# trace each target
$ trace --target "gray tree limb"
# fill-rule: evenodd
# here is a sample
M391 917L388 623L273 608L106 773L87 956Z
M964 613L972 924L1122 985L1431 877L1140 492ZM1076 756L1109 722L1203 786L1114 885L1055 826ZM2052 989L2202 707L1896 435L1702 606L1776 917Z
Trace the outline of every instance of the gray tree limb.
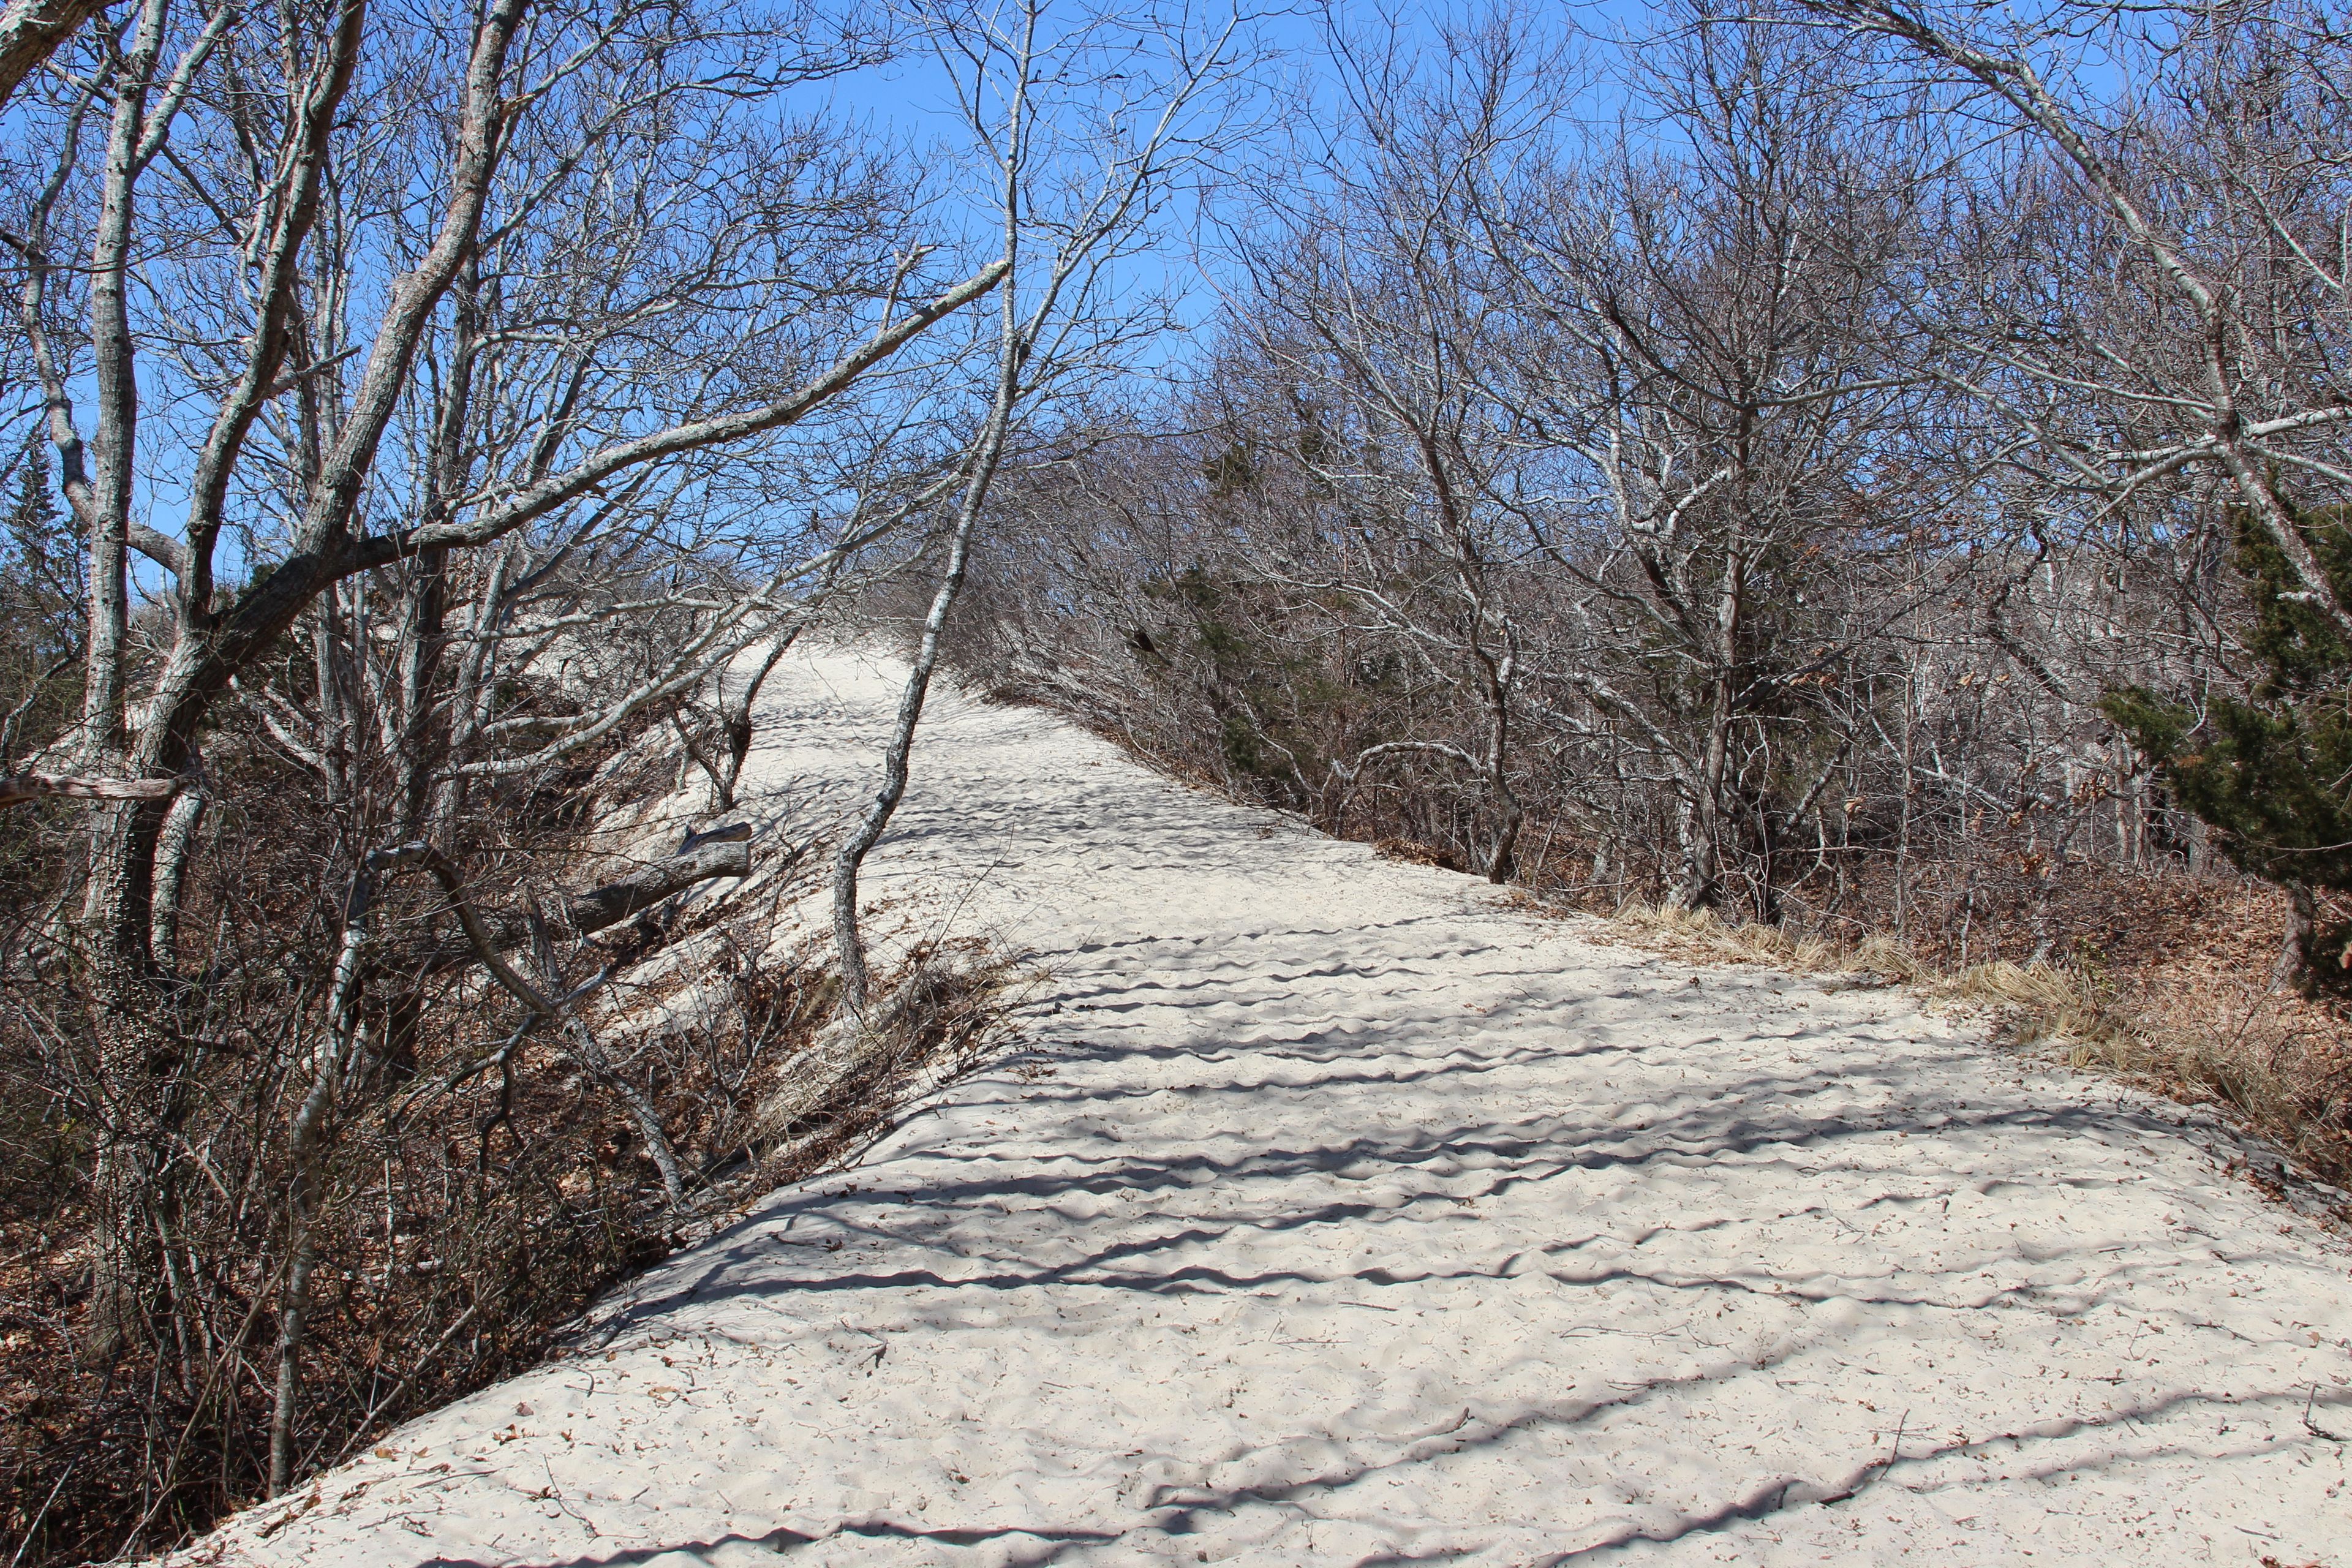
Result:
M106 8L111 0L14 0L0 16L0 106L4 106L22 81L38 68L82 24Z

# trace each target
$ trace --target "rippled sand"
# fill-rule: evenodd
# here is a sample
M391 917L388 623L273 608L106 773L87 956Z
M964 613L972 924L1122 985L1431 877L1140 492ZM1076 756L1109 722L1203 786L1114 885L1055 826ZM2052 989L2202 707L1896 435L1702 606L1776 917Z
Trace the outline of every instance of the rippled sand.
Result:
M2315 1226L2218 1173L2216 1137L2165 1104L2031 1064L1892 991L1676 963L1514 910L1475 879L1394 863L1166 781L1057 719L945 696L935 703L910 799L868 882L885 931L984 932L1047 972L1004 1059L931 1097L853 1173L774 1193L742 1222L634 1285L593 1347L419 1421L294 1500L255 1510L196 1551L226 1561L319 1564L1402 1563L2352 1563L2352 1257ZM753 769L780 798L849 800L866 788L896 672L862 656L830 652L782 669Z

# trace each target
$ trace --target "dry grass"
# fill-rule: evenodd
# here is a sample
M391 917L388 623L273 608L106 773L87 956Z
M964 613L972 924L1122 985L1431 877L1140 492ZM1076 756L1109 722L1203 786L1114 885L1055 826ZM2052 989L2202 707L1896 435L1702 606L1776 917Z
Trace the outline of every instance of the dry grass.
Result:
M2101 973L2071 965L1996 960L1948 972L1883 933L1849 944L1769 925L1726 923L1711 911L1633 904L1614 916L1616 930L1639 943L1694 963L1757 963L1803 973L1851 973L1908 987L1931 1001L1982 1009L2014 1042L2052 1046L2074 1069L2106 1072L2180 1101L2226 1107L2252 1132L2276 1142L2301 1172L2340 1188L2352 1188L2352 1028L2338 1009L2221 973L2189 973L2177 961Z
M835 1016L787 1065L787 1071L759 1108L760 1139L766 1145L756 1185L762 1188L822 1174L850 1164L896 1123L898 1111L914 1098L971 1069L1002 1040L1022 999L1027 977L974 938L915 950L861 1020L845 1011Z

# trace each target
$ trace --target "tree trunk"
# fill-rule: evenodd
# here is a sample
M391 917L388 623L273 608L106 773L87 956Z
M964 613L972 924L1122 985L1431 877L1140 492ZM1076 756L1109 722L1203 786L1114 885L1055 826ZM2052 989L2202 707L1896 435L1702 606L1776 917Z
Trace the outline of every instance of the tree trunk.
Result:
M871 999L872 982L858 925L858 878L863 860L881 837L904 795L908 782L911 747L940 650L944 625L963 584L971 546L1003 455L1014 409L1022 393L1021 374L1034 335L1021 329L1013 268L1018 257L1017 205L1008 197L1005 255L999 264L1005 276L995 382L989 414L972 455L971 470L959 501L944 570L931 603L910 674L905 686L885 761L883 784L856 829L836 854L832 887L834 934L845 1002L855 1017L864 1020Z
M1509 710L1509 666L1507 662L1500 675L1489 677L1489 693L1491 729L1487 758L1488 787L1504 816L1485 869L1488 882L1498 885L1508 882L1516 868L1516 847L1525 822L1525 808L1508 778Z
M730 705L723 700L723 675L721 707L726 751L721 765L724 773L714 777L716 810L723 813L734 809L736 793L754 737L753 710L764 684L787 651L794 645L800 628L795 626L772 642L735 702Z
M1684 876L1670 902L1687 910L1718 906L1721 899L1720 847L1723 789L1728 764L1729 739L1739 693L1735 687L1740 677L1739 652L1745 595L1745 563L1735 551L1726 561L1724 583L1716 607L1715 675L1710 702L1707 740L1700 769L1691 831L1685 837Z
M207 799L200 790L189 789L174 799L166 816L158 844L158 861L151 918L151 946L157 969L166 975L175 970L181 894L188 864L193 857Z
M139 801L105 809L92 833L91 881L85 906L91 1018L104 1104L92 1184L97 1206L90 1305L85 1354L101 1363L141 1337L143 1307L154 1298L148 1222L163 1165L161 1145L168 1120L167 1084L177 1057L165 1024L165 1000L154 987L151 952L152 850L160 808Z
M327 1122L337 1094L362 984L379 876L402 858L402 851L378 851L365 857L348 893L340 950L328 1000L323 1035L315 1047L311 1082L289 1127L289 1267L280 1303L275 1394L269 1433L269 1496L278 1496L292 1484L296 1420L299 1414L301 1352L306 1336L310 1283L316 1259L317 1167Z
M2302 883L2284 884L2289 905L2287 922L2273 972L2273 983L2285 984L2307 998L2316 992L2319 975L2315 948L2317 935L2316 901L2311 886Z
M985 489L982 486L960 510L950 542L947 564L927 616L924 633L901 699L885 760L882 785L855 832L837 852L833 879L833 923L845 1000L852 1014L863 1019L870 1003L872 982L857 922L858 876L864 858L879 840L904 795L908 780L911 747L939 656L942 630L964 580L969 551ZM984 466L992 473L997 452L987 453Z
M1731 674L1727 670L1718 676L1710 717L1708 737L1692 800L1685 816L1682 876L1669 900L1675 908L1692 910L1717 906L1720 896L1719 849L1721 786L1727 768Z

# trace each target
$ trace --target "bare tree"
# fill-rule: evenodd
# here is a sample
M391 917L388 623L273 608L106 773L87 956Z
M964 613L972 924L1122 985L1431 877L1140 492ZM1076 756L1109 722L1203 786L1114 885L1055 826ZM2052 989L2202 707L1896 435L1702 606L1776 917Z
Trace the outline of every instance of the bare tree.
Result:
M2218 474L2293 563L2303 589L2343 629L2352 621L2294 517L2302 498L2342 495L2352 476L2339 454L2352 404L2344 352L2352 326L2352 278L2342 223L2351 196L2345 18L2325 3L2125 9L2067 3L2003 23L1958 6L1807 0L1802 9L1881 40L2005 118L2023 144L1988 174L1976 215L1983 289L1953 327L1979 357L1969 387L2038 439L2047 481L2125 504L2180 474ZM2088 62L2095 39L2116 63L2105 70Z
M10 107L34 131L13 171L5 230L28 368L85 556L79 721L8 779L0 801L88 798L80 860L11 963L11 1023L56 1046L57 1084L95 1127L96 1284L83 1350L172 1363L187 1405L147 1411L181 1447L222 1420L221 1487L236 1487L245 1331L221 1321L243 1289L278 1321L265 1482L279 1489L320 1456L311 1445L438 1375L417 1374L323 1424L310 1423L313 1265L349 1241L350 1139L488 1076L502 1087L479 1154L508 1119L520 1062L543 1060L634 1128L672 1210L699 1179L664 1119L668 1088L645 1047L599 1037L588 1005L675 921L681 891L754 865L740 830L585 880L533 865L534 847L583 843L579 819L633 747L752 646L782 642L922 515L953 457L917 430L964 345L933 330L998 287L1003 263L948 274L919 173L798 110L793 89L885 57L894 42L864 21L806 8L583 7L518 0L388 18L359 0L256 10L143 0L123 30L85 34ZM505 1044L468 1061L467 1022L488 1002L521 1010ZM419 1041L433 1018L462 1058L421 1101ZM148 1478L160 1498L186 1482L176 1458ZM257 837L254 820L271 794L282 820ZM204 1237L250 1251L205 1259ZM258 884L236 867L278 856Z
M1353 788L1362 768L1413 757L1443 758L1476 781L1494 824L1480 858L1490 881L1510 878L1526 813L1514 783L1526 648L1511 580L1524 578L1529 541L1505 496L1524 479L1527 446L1509 409L1495 399L1491 373L1517 322L1497 304L1492 266L1473 217L1482 187L1497 179L1517 141L1551 108L1525 85L1562 67L1507 27L1492 27L1464 39L1450 62L1465 79L1435 100L1396 88L1403 67L1389 47L1335 37L1333 53L1360 118L1347 159L1324 162L1315 179L1331 196L1287 206L1266 189L1259 211L1278 216L1244 247L1259 313L1248 321L1255 353L1341 423L1303 455L1335 513L1311 560L1267 560L1256 569L1307 597L1331 595L1394 639L1403 656L1476 704L1484 731L1472 748L1422 734L1383 737L1329 764Z
M1191 164L1233 134L1217 95L1241 65L1238 18L1203 31L1115 12L1064 17L1045 0L1017 0L1003 7L947 10L933 16L937 51L955 84L999 222L997 270L1003 275L988 383L945 531L942 562L887 745L879 790L835 855L832 880L834 935L847 1006L863 1018L873 986L857 919L858 872L906 794L916 731L997 475L1016 436L1037 430L1041 412L1104 374L1152 312L1136 315L1111 294L1114 265L1138 245Z
M2126 569L2050 532L2052 498L2013 431L1983 417L1964 353L1922 309L1963 282L1950 216L1975 172L1920 84L1895 84L1864 44L1695 5L1615 58L1626 119L1604 134L1564 113L1556 47L1510 17L1412 48L1341 38L1349 122L1309 179L1267 178L1244 226L1245 283L1199 396L1160 412L1159 441L1114 441L1084 478L1021 490L1023 560L990 569L1002 619L979 643L990 680L1038 693L1319 822L1532 879L1553 874L1570 846L1588 885L1761 918L1813 921L1861 907L1915 930L1921 897L1952 900L1955 946L1985 952L1980 909L2022 898L2047 952L2061 867L2108 813L2113 856L2144 855L2157 805L2096 714L2101 683L2129 663L2188 669L2219 645L2184 632L2131 646L2113 635L2122 605L2210 604L2210 553L2189 541Z
M1586 505L1559 508L1549 539L1584 589L1580 604L1634 615L1652 658L1612 680L1605 658L1559 671L1562 686L1645 736L1676 785L1682 869L1672 896L1686 907L1718 903L1727 834L1736 828L1768 866L1786 820L1811 813L1836 762L1808 686L1846 649L1881 631L1901 595L1843 622L1829 574L1870 570L1874 514L1931 507L1966 484L1965 453L1929 488L1917 467L1878 462L1889 438L1931 437L1932 416L1901 359L1894 300L1916 276L1924 155L1902 115L1868 115L1852 63L1695 6L1637 61L1646 109L1687 139L1684 156L1642 154L1637 123L1601 167L1554 181L1536 216L1498 212L1491 232L1552 324L1555 362L1531 361L1517 380L1535 417L1587 464ZM1769 873L1759 901L1771 912Z
M330 774L354 738L333 648L359 606L351 585L373 572L408 579L380 738L411 761L394 830L419 828L428 791L421 738L454 557L540 534L556 560L692 494L700 454L757 439L811 417L1003 276L992 266L914 309L895 308L909 273L884 237L856 271L808 284L788 231L728 218L700 270L665 276L659 229L636 228L637 258L613 268L619 228L564 197L680 176L648 134L679 110L774 91L855 58L856 50L744 65L747 22L694 23L681 39L676 11L583 14L509 0L402 61L361 0L268 24L224 6L176 31L169 0L150 0L106 80L114 101L102 163L80 181L79 138L66 137L23 237L24 323L38 356L66 491L89 542L91 590L79 751L103 772L166 780L191 767L215 702L251 676L307 617L312 629ZM118 1118L108 1158L138 1163L164 1130L161 1086L147 1080L173 1030L149 946L163 816L160 804L106 809L96 823L84 910L106 1080ZM136 518L134 463L142 362L175 360L218 393L208 422L188 422L188 516L174 538ZM467 776L535 765L612 730L636 706L700 679L759 626L754 598L712 616L619 702L578 717L528 756L444 763L442 818L455 811ZM453 119L437 215L394 204L383 226L346 225L342 201L434 142L386 144L352 125L354 93L443 102ZM173 264L194 280L218 257L253 257L252 282L201 353L141 345L187 311L178 297L135 302L130 257L143 247L142 210L196 237ZM56 327L58 203L86 189L95 207L87 297L94 425L85 441L71 357ZM169 623L145 689L131 687L131 548L170 574ZM470 630L478 651L510 637L513 598L539 585L527 544L488 565ZM216 129L205 66L218 54L242 69L288 61L280 110L226 92ZM382 458L388 435L414 427L415 510L393 510ZM596 269L552 268L560 298L515 299L509 258L544 275L568 248ZM434 710L460 731L513 724L468 697L463 684ZM350 320L378 257L391 262L382 316L362 338ZM681 304L726 320L726 346L679 331ZM226 538L248 565L242 586L219 580ZM584 331L555 339L538 324L585 308ZM772 584L821 569L831 550L781 564ZM647 356L653 321L677 357ZM138 1184L121 1170L100 1184L110 1194ZM124 1214L107 1231L127 1239L139 1226ZM478 684L498 668L477 661L462 668Z

